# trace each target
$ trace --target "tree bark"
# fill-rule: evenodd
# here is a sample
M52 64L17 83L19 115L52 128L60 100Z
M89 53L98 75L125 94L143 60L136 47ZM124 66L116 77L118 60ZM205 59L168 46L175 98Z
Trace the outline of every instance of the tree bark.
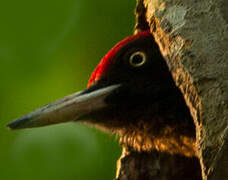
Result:
M177 87L179 87L191 112L196 127L197 147L202 173L203 180L228 180L228 112L228 0L138 0L138 4L136 10L136 32L143 30L149 27L155 38L170 70ZM126 174L127 174L138 155L125 150L119 162L119 168L117 176L117 180L127 180ZM144 163L149 164L153 164L151 171L152 174L156 172L157 164L149 158L145 158ZM140 173L140 168L146 168L138 166L136 170Z

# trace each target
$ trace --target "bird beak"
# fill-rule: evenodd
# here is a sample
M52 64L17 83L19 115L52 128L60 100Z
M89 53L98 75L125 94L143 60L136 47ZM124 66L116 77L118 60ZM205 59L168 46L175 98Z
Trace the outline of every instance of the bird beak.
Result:
M89 89L73 94L42 107L20 118L8 124L9 129L18 129L38 127L54 124L73 121L77 120L81 116L85 115L92 112L106 107L107 105L105 102L106 97L119 87L121 85L110 85L110 86L90 91Z

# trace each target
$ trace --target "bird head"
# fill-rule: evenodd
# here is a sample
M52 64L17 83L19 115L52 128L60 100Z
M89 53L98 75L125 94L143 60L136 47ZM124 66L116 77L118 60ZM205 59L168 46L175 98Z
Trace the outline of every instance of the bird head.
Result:
M149 30L148 30L126 38L115 45L102 59L92 74L90 78L86 89L75 94L70 95L53 103L51 103L24 116L8 124L9 129L17 129L37 127L66 122L75 121L80 121L95 125L110 132L119 134L123 139L134 139L129 143L139 144L143 141L151 140L155 137L167 137L175 131L181 131L182 134L192 136L188 132L184 132L182 128L189 124L188 119L189 113L181 94L174 82L167 66L159 50L159 48ZM153 142L149 147L156 146ZM178 130L177 124L182 125ZM139 141L139 143L134 142Z

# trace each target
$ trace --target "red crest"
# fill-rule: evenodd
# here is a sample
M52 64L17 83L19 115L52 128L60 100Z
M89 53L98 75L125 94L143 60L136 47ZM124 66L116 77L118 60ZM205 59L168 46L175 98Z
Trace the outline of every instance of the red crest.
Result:
M92 74L88 82L87 88L88 87L95 82L101 77L101 75L105 74L109 69L113 61L114 57L120 49L129 43L139 38L147 36L150 34L150 30L148 30L139 33L135 35L130 36L124 39L118 43L103 57L101 61L95 69Z

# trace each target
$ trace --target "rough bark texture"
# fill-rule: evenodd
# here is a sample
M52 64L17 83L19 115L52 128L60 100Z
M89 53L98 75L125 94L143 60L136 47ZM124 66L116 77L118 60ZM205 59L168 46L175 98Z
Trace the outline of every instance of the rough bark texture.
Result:
M228 128L227 124L228 120L228 0L138 0L138 7L136 10L137 23L136 21L136 32L145 29L148 24L152 32L169 67L177 86L181 89L187 104L190 110L196 126L198 156L200 160L203 180L224 180L228 179ZM124 151L119 163L119 168L117 176L117 180L138 179L125 175L132 171L137 171L140 173L140 168L147 169L153 167L151 170L151 175L156 174L157 163L149 158L139 157L144 160L147 167L134 166L134 159L138 158L139 154L128 151Z

